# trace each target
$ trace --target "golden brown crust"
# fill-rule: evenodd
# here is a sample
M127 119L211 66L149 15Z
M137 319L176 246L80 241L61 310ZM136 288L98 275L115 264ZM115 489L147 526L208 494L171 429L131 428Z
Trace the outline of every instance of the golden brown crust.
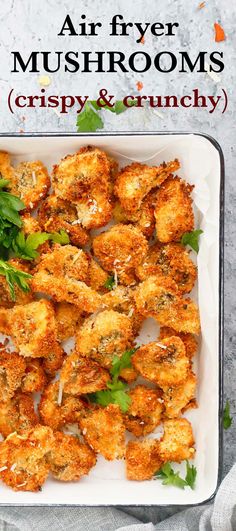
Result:
M30 430L23 430L20 434L14 433L10 434L0 445L0 479L7 485L16 491L31 491L36 492L40 490L48 475L49 471L49 465L46 460L47 455L53 446L54 442L53 432L50 428L38 425Z
M71 202L62 199L53 194L52 194L41 205L39 212L39 221L43 229L47 232L56 232L62 230L67 232L71 242L74 245L84 246L88 243L89 237L86 231L82 227L78 219L76 208Z
M179 337L174 336L164 339L160 342L152 342L142 346L136 351L132 357L132 362L136 370L145 378L155 383L162 388L165 387L177 386L186 380L190 365L188 357L186 356L185 347L183 343Z
M106 307L125 314L130 318L132 325L134 336L137 336L144 320L144 318L141 314L137 312L134 296L134 289L127 286L118 285L118 286L102 296L102 304Z
M83 416L88 408L85 401L84 401L79 397L67 395L64 391L60 397L59 381L50 383L47 388L43 391L39 405L39 413L42 423L50 427L54 430L60 429L67 424L77 423L81 416Z
M119 282L126 285L130 285L136 283L135 269L143 260L147 253L148 249L147 241L140 230L132 225L127 225L119 224L112 227L107 231L102 233L94 238L93 243L93 250L95 255L105 270L113 274L116 272Z
M62 302L55 305L55 314L57 325L57 332L59 341L64 341L71 337L75 336L77 330L82 323L83 319L82 315L76 306L65 302Z
M125 423L126 429L132 433L137 437L143 436L153 432L156 427L160 424L163 410L163 405L162 392L159 390L155 390L142 385L138 385L128 393L131 400L127 413L125 416Z
M163 388L163 397L165 409L165 416L169 418L175 418L179 416L183 411L192 407L197 407L196 404L195 398L197 379L195 374L190 370L188 373L186 380L179 385L165 388Z
M0 353L0 401L9 400L14 394L16 390L20 388L22 380L25 374L26 364L23 358L16 353L12 352L12 353L1 350Z
M96 291L100 291L103 293L106 291L105 284L109 277L108 273L104 271L100 265L93 259L88 255L90 259L88 275L88 284L92 289Z
M12 182L14 173L14 169L11 165L11 162L9 153L4 151L0 151L0 178L3 179L8 180L11 182Z
M79 330L76 337L76 350L80 356L84 356L96 360L103 368L111 368L113 357L116 355L120 357L127 349L131 348L133 339L134 339L132 324L128 316L119 313L112 310L104 310L93 317L87 318L82 325Z
M177 177L170 176L163 184L157 194L157 198L155 210L156 228L157 237L160 242L166 243L180 240L183 234L194 229L194 215L193 213L191 193L194 187Z
M12 398L6 401L0 401L0 432L3 437L7 437L10 433L14 432L18 432L22 430L26 430L36 425L39 421L34 409L34 402L32 397L26 394L19 392L17 392Z
M97 409L95 410L79 421L79 425L82 431L84 438L94 451L100 453L108 460L119 459L123 457L125 452L125 428L119 406L111 404L103 409Z
M58 432L54 433L54 447L48 455L47 460L50 466L50 470L52 474L57 480L64 481L78 481L83 476L88 474L91 469L96 463L96 455L88 445L80 442L78 438Z
M11 294L9 288L8 282L4 276L0 276L0 307L7 308L12 308L13 306L18 304L23 305L28 303L34 300L34 296L31 290L28 292L24 292L17 286L14 287L15 293L15 301L12 300ZM21 271L28 273L30 273L30 269L29 264L24 261L17 258L13 258L8 261L10 265ZM30 280L29 283L30 286Z
M48 379L42 366L42 361L34 358L25 358L26 365L25 374L22 379L21 388L24 393L32 393L42 391L47 384Z
M41 161L30 161L26 162L21 162L14 170L13 177L11 183L11 193L19 196L24 203L27 211L31 211L37 207L41 200L45 198L47 194L50 187L50 179L46 168Z
M161 459L166 462L171 461L181 462L183 460L188 459L192 459L195 453L194 444L194 438L191 424L187 419L183 418L167 420L164 423L164 434L159 444L159 451Z
M155 219L154 212L156 200L156 191L151 191L145 198L142 202L139 209L135 212L128 212L124 210L119 202L116 202L113 211L113 215L116 222L125 224L128 223L132 223L138 228L139 228L144 235L147 239L151 237L154 231L155 227Z
M50 378L54 378L56 375L57 371L61 368L63 363L66 356L66 354L62 347L57 343L55 343L54 347L51 349L47 357L44 358L43 361L42 365L45 372L49 377Z
M8 310L2 310L0 313L0 329L5 333L9 333L11 336L15 346L21 356L34 358L45 357L49 357L57 347L57 340L55 315L53 306L51 302L44 299L24 305L20 305Z
M159 445L157 440L153 439L146 439L142 441L129 441L126 450L126 475L128 480L141 481L147 480L151 479L154 475L156 471L160 469L163 463L160 457L159 450Z
M69 394L76 395L91 393L101 390L106 389L106 385L110 378L109 373L98 364L92 360L81 357L75 352L67 357L61 371L60 381L64 392Z
M167 337L174 336L172 335L177 335L183 342L185 346L186 352L186 354L189 358L190 359L196 354L198 345L197 341L193 334L189 333L184 333L180 332L178 333L172 328L166 326L162 326L161 328L160 326L160 332L159 339L161 340Z
M151 167L144 164L137 163L135 162L128 166L122 168L117 177L115 187L115 193L118 197L124 210L130 213L135 212L140 208L142 201L152 188L159 186L165 181L169 174L177 170L180 166L177 159L166 164L164 163L158 167Z
M190 259L188 251L180 244L172 243L165 245L157 243L150 248L146 257L143 263L137 267L136 272L137 275L140 280L144 280L152 275L162 275L175 281L181 294L188 293L192 290L195 283L197 275L197 270L191 259Z

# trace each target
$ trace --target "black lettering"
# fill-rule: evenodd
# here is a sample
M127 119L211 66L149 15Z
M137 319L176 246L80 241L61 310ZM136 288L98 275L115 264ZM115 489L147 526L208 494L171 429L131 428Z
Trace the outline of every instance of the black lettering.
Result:
M65 32L69 32L69 35L72 36L77 36L78 34L76 32L71 19L70 16L71 15L67 15L64 22L60 32L59 31L58 36L64 36L65 34Z

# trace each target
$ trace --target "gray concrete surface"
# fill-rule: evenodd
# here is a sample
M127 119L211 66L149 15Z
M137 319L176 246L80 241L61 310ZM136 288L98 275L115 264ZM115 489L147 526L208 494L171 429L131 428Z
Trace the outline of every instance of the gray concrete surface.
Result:
M236 232L235 211L236 207L235 150L236 131L235 120L235 83L236 75L234 34L236 21L236 1L207 0L205 8L198 11L198 0L137 0L136 2L124 0L65 1L51 0L11 0L7 2L0 0L0 55L1 59L0 78L0 130L5 133L58 131L59 133L76 131L76 111L72 110L69 114L58 116L52 109L20 110L13 117L9 112L6 102L9 90L13 87L18 93L37 94L40 89L38 81L39 74L27 73L11 74L12 62L10 52L14 50L30 53L31 50L121 50L128 54L141 48L151 54L165 49L175 51L188 50L194 58L200 50L219 50L224 52L225 67L218 84L206 74L192 73L181 74L177 72L166 74L157 73L154 69L145 74L76 74L64 73L63 69L58 73L50 74L51 84L47 93L88 95L92 98L96 97L99 88L104 86L119 99L126 94L136 91L136 82L141 81L144 85L143 94L187 94L197 87L206 94L217 94L221 88L226 88L229 98L228 111L223 115L218 111L210 115L206 109L161 109L161 117L150 110L142 110L132 109L119 116L104 112L105 130L110 131L199 131L214 136L223 148L226 168L225 219L225 395L229 399L233 416L236 411L236 385L235 381L236 363L235 355L236 343L236 301L235 284ZM152 22L159 21L167 22L176 21L181 25L175 37L162 37L158 38L148 35L145 40L145 44L134 44L135 36L132 32L129 37L107 37L107 25L113 14L122 13L126 21ZM68 12L75 24L80 21L80 15L84 12L89 20L102 21L103 25L100 37L56 37ZM224 453L224 474L236 460L236 419L231 429L225 434ZM219 20L224 27L227 37L226 41L218 44L214 42L213 23Z

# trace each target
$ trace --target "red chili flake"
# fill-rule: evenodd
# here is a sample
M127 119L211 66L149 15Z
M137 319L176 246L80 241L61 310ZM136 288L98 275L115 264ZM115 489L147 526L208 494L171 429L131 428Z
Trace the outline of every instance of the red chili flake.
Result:
M141 81L137 81L139 82L136 82L136 86L138 91L141 91L143 88L143 83Z
M224 30L220 24L216 23L214 24L215 32L215 42L221 42L226 40L226 38Z
M206 4L206 2L204 1L202 2L198 5L198 9L200 10L204 8Z
M21 128L19 131L20 134L23 134L24 132L23 128L22 130Z
M141 44L145 44L145 40L143 35L140 41Z

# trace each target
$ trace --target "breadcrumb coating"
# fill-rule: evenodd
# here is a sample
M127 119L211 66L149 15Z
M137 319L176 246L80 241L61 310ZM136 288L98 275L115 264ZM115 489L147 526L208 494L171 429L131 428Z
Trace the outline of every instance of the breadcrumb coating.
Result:
M40 359L30 358L25 358L26 366L25 373L22 379L21 388L24 393L32 393L42 391L47 384L48 380L42 365L42 361Z
M156 471L160 469L163 463L160 456L159 451L159 445L157 440L153 439L146 439L141 441L129 441L126 450L126 475L128 480L138 481L142 481L151 479L154 475Z
M50 180L48 172L46 168L41 161L29 161L27 162L22 162L15 168L11 182L11 193L19 196L25 205L27 211L32 211L39 205L40 201L46 197L50 186Z
M23 358L16 353L12 352L11 353L4 350L0 350L0 401L8 400L13 397L16 390L20 388L22 380L25 374L26 364Z
M125 451L125 428L122 415L119 406L114 404L110 404L105 408L101 409L101 408L95 410L79 421L79 425L86 441L95 452L100 453L108 460L120 459L124 457Z
M160 423L162 418L163 406L162 392L159 390L149 388L144 385L138 385L128 392L131 401L127 413L125 416L125 423L126 429L132 433L137 437L144 436L154 431L154 430Z
M123 168L119 173L117 177L114 191L119 198L121 204L125 211L130 212L135 212L140 208L142 201L152 188L159 186L164 182L168 175L176 171L180 166L177 159L166 164L164 163L157 167L151 167L147 165L135 162Z
M163 397L165 409L165 416L169 418L173 418L177 417L184 411L192 407L196 407L196 402L195 398L196 390L197 379L195 374L190 370L185 381L179 385L171 387L163 388Z
M24 430L19 434L13 432L4 441L0 443L0 479L7 485L16 491L31 491L36 492L40 490L48 475L49 471L49 465L46 459L54 444L54 438L52 430L47 427L38 425L30 430Z
M64 302L62 302L55 305L55 314L57 325L57 333L59 341L64 341L71 337L75 336L77 330L82 323L83 319L82 314L78 311L78 307L74 305Z
M8 283L4 276L0 276L0 307L7 308L12 308L16 304L24 305L32 301L34 298L32 291L27 292L23 292L17 285L14 287L15 293L15 301L13 301L11 295ZM27 273L31 273L29 264L26 264L24 261L17 258L13 258L8 261L10 265L19 270ZM30 286L30 280L29 283Z
M95 466L96 462L96 455L90 447L86 444L82 443L79 439L72 436L64 434L60 432L56 432L54 435L54 447L48 455L47 459L50 466L50 470L54 478L61 481L79 481L82 476L86 475L90 472L91 468Z
M193 334L189 333L184 333L180 332L178 333L172 328L166 326L162 326L161 328L160 326L160 332L159 339L161 340L167 337L169 337L175 335L179 337L183 342L185 346L186 351L186 355L191 359L196 354L198 345L197 341Z
M60 398L60 384L58 380L57 382L50 383L45 389L42 394L39 405L39 413L42 423L50 427L54 430L58 430L64 427L66 424L77 423L81 416L83 416L88 408L86 402L79 397L71 396L63 391Z
M159 451L161 459L165 462L172 461L181 462L182 460L191 459L193 458L195 453L194 444L194 438L191 424L187 419L183 418L179 418L177 419L172 419L164 421L164 434L159 444Z
M155 210L156 226L157 239L162 243L166 243L175 241L179 241L184 233L192 231L194 228L194 213L193 213L191 193L194 187L177 177L170 176L163 184L157 194L157 198Z
M82 394L91 393L101 390L106 389L106 385L110 378L109 373L96 362L90 359L80 357L76 351L67 357L63 365L61 372L60 379L64 392L74 395L78 395Z
M134 338L132 324L130 319L127 315L121 314L112 310L105 310L92 317L87 318L82 325L79 330L76 337L76 350L80 356L84 356L96 360L103 368L111 368L113 359L115 355L120 356L128 349L132 347L132 342Z
M136 370L145 378L155 383L162 388L165 387L177 386L186 380L190 365L189 359L186 355L185 346L179 337L172 336L168 338L163 339L161 343L157 342L152 342L142 346L136 351L132 357L132 362Z
M33 397L18 391L13 397L5 401L0 401L0 432L4 438L13 432L17 432L28 429L36 425L39 421L34 409L34 404Z
M93 241L93 250L95 255L105 270L112 274L116 272L118 280L121 284L130 285L136 283L135 268L142 262L148 251L148 247L146 239L140 230L132 225L127 225L119 224L112 227L108 230L95 237Z

